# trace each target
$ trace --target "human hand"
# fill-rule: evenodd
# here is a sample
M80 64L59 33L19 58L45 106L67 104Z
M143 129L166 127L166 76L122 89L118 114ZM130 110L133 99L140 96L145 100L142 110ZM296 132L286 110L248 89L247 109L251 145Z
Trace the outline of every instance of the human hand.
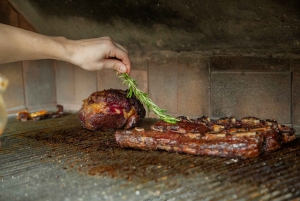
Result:
M120 73L126 73L130 74L131 65L127 50L122 46L114 41L109 37L102 37L98 38L79 40L68 40L68 44L67 47L71 53L69 62L70 62L83 68L84 69L92 71L93 70L112 69Z
M81 67L87 70L93 70L112 69L121 73L130 73L131 66L127 50L122 46L114 41L109 37L103 37L91 39L77 40L70 40L64 37L56 37L48 36L6 25L0 23L0 64L5 63L28 60L55 59L65 61Z

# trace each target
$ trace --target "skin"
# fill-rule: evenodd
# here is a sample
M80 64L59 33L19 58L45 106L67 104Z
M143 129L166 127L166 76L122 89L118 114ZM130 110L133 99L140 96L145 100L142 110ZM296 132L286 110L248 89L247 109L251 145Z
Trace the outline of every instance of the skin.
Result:
M0 64L28 60L54 59L68 62L90 71L106 69L112 69L121 73L126 73L130 74L131 65L127 50L122 46L114 41L109 37L104 37L80 40L71 40L64 37L55 37L47 36L32 32L2 24L0 24Z

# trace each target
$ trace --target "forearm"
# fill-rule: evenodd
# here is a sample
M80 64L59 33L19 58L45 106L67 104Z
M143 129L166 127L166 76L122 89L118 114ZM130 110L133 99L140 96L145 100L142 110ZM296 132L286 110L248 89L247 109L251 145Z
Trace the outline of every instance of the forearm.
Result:
M17 28L6 25L0 24L0 64L18 61L29 60L50 59L54 59L69 62L82 68L88 70L93 70L112 69L122 73L130 73L131 66L127 50L122 46L114 41L109 37L104 37L81 40L70 40L63 37L53 37L47 36Z
M62 60L68 61L71 56L71 52L66 49L68 40L62 37L54 37L46 36L32 32L17 28L1 24L0 25L0 63L6 63L25 60L53 59Z

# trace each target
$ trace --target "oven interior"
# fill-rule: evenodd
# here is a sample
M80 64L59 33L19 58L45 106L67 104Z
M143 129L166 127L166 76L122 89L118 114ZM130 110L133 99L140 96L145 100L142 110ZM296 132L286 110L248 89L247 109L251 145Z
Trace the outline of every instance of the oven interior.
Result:
M66 37L73 40L96 37L109 36L122 45L129 51L132 64L131 76L136 80L140 89L148 94L158 106L167 110L174 117L183 115L192 118L207 116L212 118L253 116L262 119L276 119L279 123L294 127L298 138L280 149L256 158L244 160L171 153L160 151L142 151L120 148L114 140L114 132L94 132L86 130L79 124L77 113L82 104L82 100L86 98L93 92L111 88L127 89L112 70L90 72L68 63L54 60L24 61L0 65L0 73L5 75L10 82L4 96L9 119L6 129L0 139L0 181L1 185L0 200L184 200L297 200L300 196L300 163L299 159L300 147L299 135L300 125L300 33L300 4L298 0L232 1L137 1L127 0L123 1L33 0L0 0L0 22L46 35ZM44 109L51 111L56 110L56 104L64 105L65 114L62 118L22 122L16 120L15 115L20 110L36 111ZM141 126L147 127L157 121L157 117L151 112L147 112L147 116Z

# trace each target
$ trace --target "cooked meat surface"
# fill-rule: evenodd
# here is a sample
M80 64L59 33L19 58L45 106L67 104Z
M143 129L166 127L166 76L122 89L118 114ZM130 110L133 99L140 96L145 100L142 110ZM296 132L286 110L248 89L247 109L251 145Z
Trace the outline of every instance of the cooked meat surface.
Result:
M171 124L161 121L156 122L149 130L138 128L132 130L122 131L117 131L115 135L117 142L123 147L129 147L144 150L164 150L172 152L185 153L199 155L206 155L237 158L249 158L259 156L261 153L275 150L281 147L282 143L286 143L295 139L295 134L294 129L279 124L274 120L263 120L253 117L247 117L240 120L231 117L212 120L206 117L202 117L197 119L189 119L185 117L177 117L181 120L175 124Z
M81 123L84 128L91 130L100 130L104 131L117 129L121 128L128 129L138 125L142 120L145 116L145 109L141 102L133 96L130 98L127 97L127 91L112 89L107 90L92 93L88 98L83 100L83 104L79 112L79 118Z
M154 130L146 131L140 131L133 129L134 130L120 131L116 131L116 140L121 147L128 147L143 150L163 150L171 152L194 154L195 155L205 155L227 157L232 157L249 158L258 156L261 152L263 141L263 136L256 132L246 132L226 134L225 133L219 134L208 133L204 134L196 133L176 133L169 131L162 132Z

